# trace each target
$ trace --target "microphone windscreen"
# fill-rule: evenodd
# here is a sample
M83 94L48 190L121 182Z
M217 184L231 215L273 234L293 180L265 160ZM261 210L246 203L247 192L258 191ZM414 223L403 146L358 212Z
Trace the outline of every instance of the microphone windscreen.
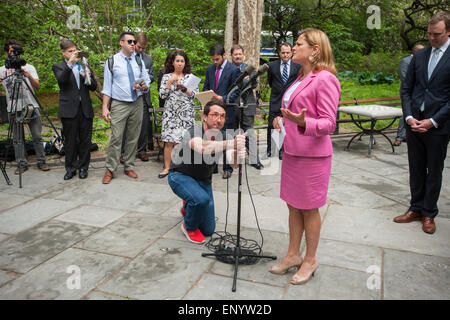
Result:
M263 64L263 65L259 67L258 72L258 74L262 74L268 71L269 67L267 64Z
M252 65L248 65L245 70L246 75L247 74L251 74L255 69L256 68Z

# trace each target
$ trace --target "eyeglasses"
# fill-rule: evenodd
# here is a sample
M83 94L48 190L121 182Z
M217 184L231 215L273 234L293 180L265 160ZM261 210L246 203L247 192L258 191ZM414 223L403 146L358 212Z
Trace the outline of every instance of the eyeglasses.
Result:
M213 120L218 120L216 119L225 120L226 116L226 114L212 113L207 114L212 117Z
M128 44L130 44L134 43L136 46L137 41L135 40L127 39L129 40L126 40ZM124 39L123 41L125 41Z

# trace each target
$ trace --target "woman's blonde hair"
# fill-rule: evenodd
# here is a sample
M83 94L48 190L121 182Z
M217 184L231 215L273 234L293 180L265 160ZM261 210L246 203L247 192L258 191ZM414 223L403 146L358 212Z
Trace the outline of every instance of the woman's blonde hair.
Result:
M317 72L322 70L326 70L336 75L337 73L336 67L335 67L333 54L330 42L326 34L321 30L313 28L308 28L301 31L299 35L304 35L306 42L311 46L318 45L319 49L318 53L312 56L310 60L313 66L313 71Z

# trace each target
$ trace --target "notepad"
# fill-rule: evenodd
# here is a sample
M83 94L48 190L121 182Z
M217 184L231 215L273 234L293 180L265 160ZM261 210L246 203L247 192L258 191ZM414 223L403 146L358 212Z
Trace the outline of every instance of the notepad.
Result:
M282 119L281 118L279 119L280 125L280 129L281 127L280 133L277 129L273 129L271 135L272 138L275 143L278 150L281 150L286 134Z

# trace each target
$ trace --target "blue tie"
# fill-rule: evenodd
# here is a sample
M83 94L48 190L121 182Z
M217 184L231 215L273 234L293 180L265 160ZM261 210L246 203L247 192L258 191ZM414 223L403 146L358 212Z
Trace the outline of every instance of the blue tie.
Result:
M431 59L429 68L428 69L428 78L429 80L436 66L440 50L441 49L435 49L435 50Z
M430 63L428 70L428 80L429 80L436 66L439 53L440 49L435 49L435 50L432 55ZM420 107L420 111L424 112L424 106L425 108L424 102L423 102Z
M284 65L282 75L282 79L284 84L286 84L287 80L288 80L288 76L287 63L284 63Z
M75 77L78 89L80 89L80 74L81 66L77 61L74 66L78 67L76 68L71 69L73 70L74 76Z
M130 84L131 96L133 101L136 101L137 99L137 93L135 89L134 88L134 83L135 79L131 64L131 58L126 58L127 62L127 68L128 76Z

